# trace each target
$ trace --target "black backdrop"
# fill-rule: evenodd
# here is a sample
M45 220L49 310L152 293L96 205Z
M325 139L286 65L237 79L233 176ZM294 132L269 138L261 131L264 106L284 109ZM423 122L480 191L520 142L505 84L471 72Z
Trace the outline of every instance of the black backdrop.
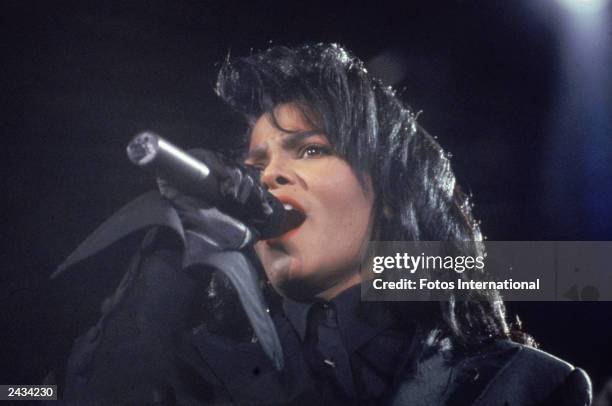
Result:
M224 145L226 133L238 129L213 92L216 67L228 52L239 55L274 44L292 45L321 41L342 43L370 64L371 71L396 85L413 108L423 111L419 120L453 155L452 164L463 187L474 194L475 211L489 240L611 240L610 224L593 229L587 210L571 196L552 202L542 197L548 183L544 169L559 71L560 46L553 27L520 2L490 2L484 1L408 2L402 7L380 4L368 7L323 5L310 2L297 6L259 2L155 2L89 6L10 1L2 2L2 96L3 182L3 269L0 274L2 319L1 383L37 383L66 350L65 338L74 332L61 326L59 318L70 318L86 299L65 303L66 293L56 293L47 276L87 233L121 205L152 186L152 181L128 163L123 148L132 135L143 129L153 129L185 147L201 146L215 149ZM515 303L510 305L544 349L587 369L598 385L612 373L612 307L609 303ZM107 269L82 277L72 284L105 283ZM396 72L390 71L384 61L396 61Z

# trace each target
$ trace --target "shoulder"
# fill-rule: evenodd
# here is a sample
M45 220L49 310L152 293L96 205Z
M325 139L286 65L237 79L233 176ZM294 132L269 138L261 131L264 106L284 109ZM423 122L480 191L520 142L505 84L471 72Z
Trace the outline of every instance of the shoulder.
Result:
M490 349L484 351L483 357L499 358L498 353L511 352L512 356L503 359L490 381L478 398L476 404L483 405L507 402L512 405L535 404L566 405L588 405L591 401L591 385L587 374L582 370L546 352L530 347L507 341L499 341L492 345ZM485 364L484 360L479 364Z
M591 400L591 383L585 372L558 358L543 351L505 340L499 340L469 354L451 357L450 352L440 351L419 363L416 368L416 372L406 376L394 396L392 404L397 405L406 404L412 398L412 404L494 405L589 405Z

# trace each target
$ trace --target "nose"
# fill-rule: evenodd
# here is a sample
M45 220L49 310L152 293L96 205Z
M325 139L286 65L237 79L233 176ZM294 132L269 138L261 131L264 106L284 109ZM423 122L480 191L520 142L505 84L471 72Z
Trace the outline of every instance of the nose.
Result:
M264 169L261 175L261 181L265 187L269 190L275 189L281 186L285 185L289 185L293 183L293 177L291 174L290 170L284 162L281 162L281 159L272 159Z

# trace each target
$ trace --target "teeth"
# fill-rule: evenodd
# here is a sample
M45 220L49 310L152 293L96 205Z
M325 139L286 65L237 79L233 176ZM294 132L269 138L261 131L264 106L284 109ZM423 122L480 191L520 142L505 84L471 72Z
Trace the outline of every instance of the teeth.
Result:
M285 210L295 210L293 206L287 203L284 203L283 205Z

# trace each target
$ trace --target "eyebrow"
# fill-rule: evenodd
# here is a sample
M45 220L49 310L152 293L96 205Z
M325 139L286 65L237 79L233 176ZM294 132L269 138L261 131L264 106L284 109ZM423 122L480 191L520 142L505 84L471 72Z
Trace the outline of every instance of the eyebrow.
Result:
M313 130L302 131L296 132L288 132L282 133L286 135L282 138L281 144L283 149L290 149L294 148L300 144L304 139L314 135L324 135L323 131L319 129L315 129ZM267 146L261 145L248 152L244 160L256 160L254 161L260 160L266 157Z

